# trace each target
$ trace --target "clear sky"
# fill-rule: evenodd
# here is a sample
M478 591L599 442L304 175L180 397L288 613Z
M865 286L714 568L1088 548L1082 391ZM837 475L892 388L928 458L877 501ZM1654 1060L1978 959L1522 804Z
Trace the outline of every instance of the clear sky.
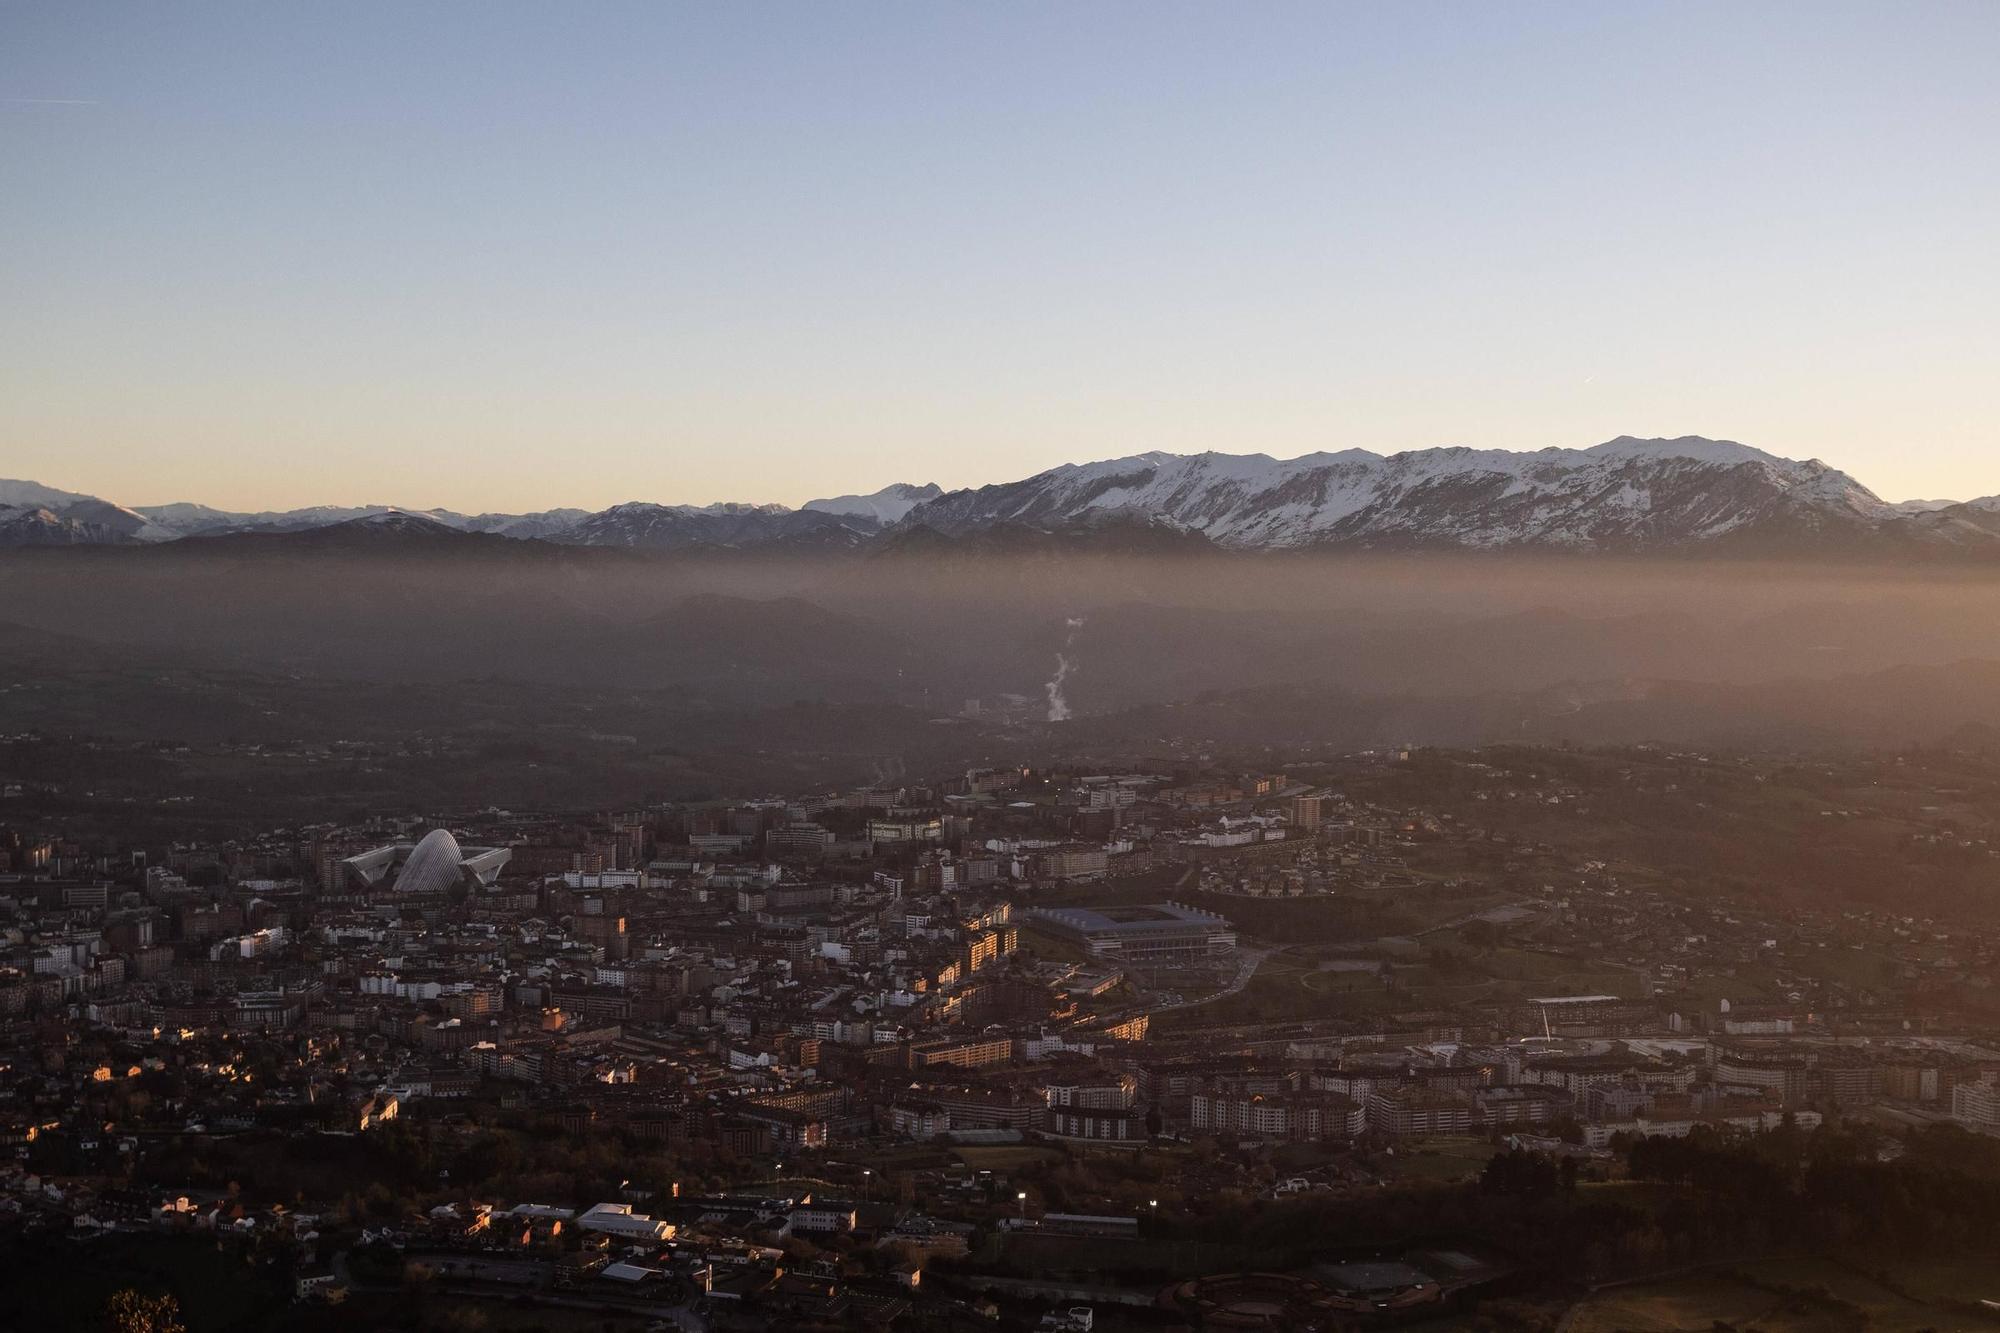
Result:
M235 508L373 502L502 510L624 501L798 500L905 480L970 485L1147 449L1295 454L1317 449L1585 445L1622 433L1719 435L1844 467L1890 499L2000 491L2000 3L1097 3L462 3L0 3L0 472L141 504L192 498Z

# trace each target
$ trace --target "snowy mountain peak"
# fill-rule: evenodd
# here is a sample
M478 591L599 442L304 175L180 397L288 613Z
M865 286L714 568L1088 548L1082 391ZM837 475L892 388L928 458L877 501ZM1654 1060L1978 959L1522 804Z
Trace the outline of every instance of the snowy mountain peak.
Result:
M944 492L935 482L921 485L898 483L869 494L853 494L808 501L801 509L809 511L868 518L885 525L900 521L917 504L936 498Z
M69 492L30 480L0 480L0 508L45 508L54 513L59 513L71 504L96 498L81 493Z
M1678 459L1711 464L1732 465L1746 462L1780 464L1787 461L1762 450L1733 441L1687 436L1673 439L1622 436L1581 451L1595 458L1651 461L1662 459Z
M1383 456L1358 449L1279 460L1260 454L1141 455L1094 464L1059 467L1019 482L955 492L916 507L905 520L954 534L1001 522L1060 529L1110 509L1167 517L1223 546L1260 549L1305 547L1644 550L1725 542L1817 540L1836 529L1856 531L1895 516L1893 511L1852 479L1815 461L1793 462L1728 440L1619 438L1587 449L1551 448L1530 452L1444 447Z
M459 527L431 512L406 510L391 507L362 515L332 526L353 530L377 531L387 533L449 534L457 535L462 531Z
M633 501L587 516L550 538L568 544L663 550L699 548L745 549L765 546L810 548L851 546L871 535L881 527L873 518L803 510L795 511L781 505L719 504L704 506L671 506Z
M107 545L125 544L134 540L118 530L54 511L44 504L0 504L0 547Z

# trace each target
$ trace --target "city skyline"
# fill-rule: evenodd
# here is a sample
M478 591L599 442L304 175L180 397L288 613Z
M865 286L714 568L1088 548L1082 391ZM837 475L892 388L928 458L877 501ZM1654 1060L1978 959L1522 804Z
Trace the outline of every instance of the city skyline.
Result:
M2000 51L2000 25L1986 6L1702 6L1401 11L1273 5L1251 16L1111 5L998 11L606 8L582 25L522 6L298 12L17 8L0 17L0 290L0 472L138 504L188 499L240 509L390 502L507 511L630 500L787 502L909 481L971 486L1131 453L1578 446L1624 434L1734 437L1785 457L1821 457L1891 500L1988 495L1999 266L1987 241L2000 198L2000 97L1984 74Z

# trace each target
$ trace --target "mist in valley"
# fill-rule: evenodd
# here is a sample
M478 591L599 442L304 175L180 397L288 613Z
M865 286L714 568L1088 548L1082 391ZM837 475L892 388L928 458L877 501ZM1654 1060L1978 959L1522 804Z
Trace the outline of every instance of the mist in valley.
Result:
M1479 556L1127 556L1055 551L1010 556L666 557L498 541L473 551L170 548L10 552L0 563L6 666L22 681L62 663L139 673L165 667L234 672L285 683L338 682L386 690L481 680L536 691L615 691L676 713L814 706L885 708L986 728L1040 729L1049 743L1170 730L1221 741L1328 731L1353 742L1469 743L1502 738L1602 740L1929 742L1999 722L2000 573L1961 566L1804 565ZM34 725L18 690L0 698L0 726ZM1062 718L1051 722L1049 684L1059 662Z

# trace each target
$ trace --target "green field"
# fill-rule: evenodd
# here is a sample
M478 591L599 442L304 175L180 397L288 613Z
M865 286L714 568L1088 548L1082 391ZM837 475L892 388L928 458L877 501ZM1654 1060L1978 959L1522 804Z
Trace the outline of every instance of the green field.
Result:
M1571 1313L1566 1333L1707 1333L1719 1323L1766 1333L1911 1333L1990 1329L1995 1321L1955 1308L2000 1289L2000 1275L1992 1264L1881 1260L1857 1255L1851 1262L1816 1257L1747 1262L1737 1268L1606 1290L1585 1299Z
M1484 1139L1465 1137L1443 1137L1423 1141L1410 1147L1397 1149L1393 1157L1385 1153L1371 1160L1371 1165L1399 1180L1454 1182L1478 1175L1494 1154L1494 1147Z
M1435 958L1430 962L1391 958L1387 977L1365 970L1323 970L1317 965L1321 951L1299 947L1267 956L1242 991L1156 1015L1156 1029L1163 1032L1206 1026L1351 1017L1409 1009L1437 1009L1469 1004L1503 1003L1530 995L1554 993L1640 995L1642 980L1628 969L1592 965L1580 959L1501 948L1469 959Z
M1154 1018L1156 1032L1224 1024L1292 1021L1377 1012L1393 1006L1380 981L1366 974L1324 973L1283 953L1265 959L1243 990L1203 1003L1163 1011ZM1350 978L1364 976L1366 984L1354 985Z
M1852 1327L1852 1321L1840 1321L1833 1312L1816 1311L1804 1316L1785 1313L1786 1298L1726 1277L1694 1276L1661 1283L1619 1288L1597 1294L1581 1304L1567 1322L1567 1333L1677 1333L1681 1330L1709 1330L1722 1323L1738 1328L1753 1326L1767 1333L1828 1333Z
M952 1150L953 1154L967 1166L975 1170L1009 1171L1032 1165L1059 1160L1062 1155L1057 1149L1028 1145L1007 1145L987 1147L959 1147Z

